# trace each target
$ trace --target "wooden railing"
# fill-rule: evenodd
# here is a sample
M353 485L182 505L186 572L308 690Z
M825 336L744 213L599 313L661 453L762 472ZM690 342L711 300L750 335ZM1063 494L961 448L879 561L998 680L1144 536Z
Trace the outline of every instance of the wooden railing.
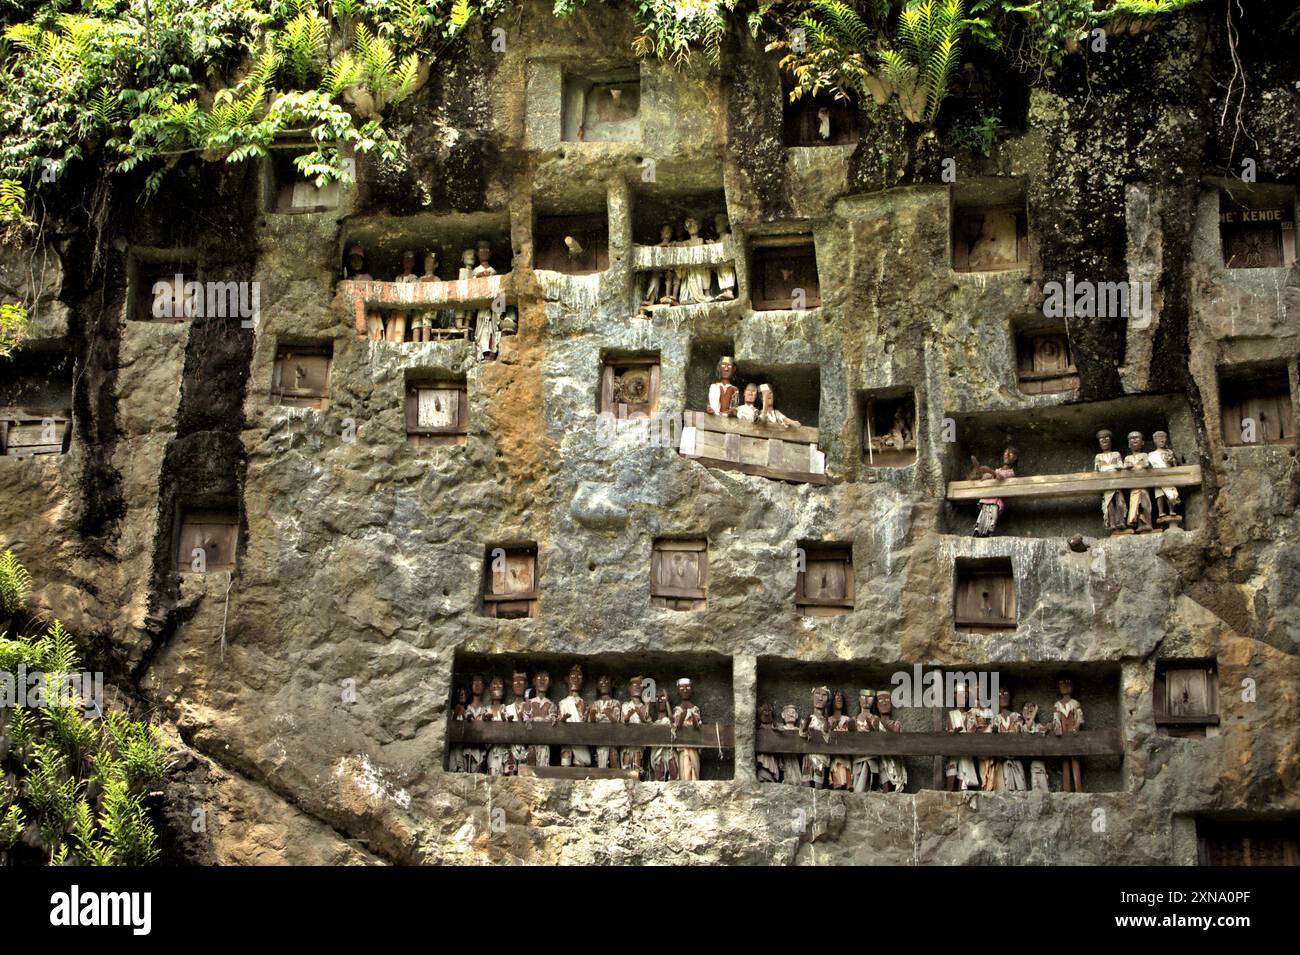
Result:
M989 497L1007 498L1020 497L1054 498L1098 494L1113 490L1147 489L1159 487L1185 487L1198 486L1203 482L1199 464L1178 467L1102 472L1093 471L1052 475L1040 475L1002 479L948 482L947 499L951 501L971 501Z

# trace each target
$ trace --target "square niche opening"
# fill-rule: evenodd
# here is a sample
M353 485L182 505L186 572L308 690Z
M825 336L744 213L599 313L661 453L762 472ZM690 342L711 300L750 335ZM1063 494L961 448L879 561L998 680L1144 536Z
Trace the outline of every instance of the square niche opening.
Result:
M488 546L486 550L484 565L482 603L484 616L501 619L536 618L538 614L537 544L533 543Z
M1222 435L1225 445L1233 447L1295 443L1294 412L1287 366L1274 364L1261 366L1239 366L1219 369L1219 384Z
M953 269L958 272L987 272L1026 269L1029 265L1029 253L1027 219L1024 203L1020 202L986 206L958 205L952 211L952 228Z
M705 609L708 583L708 563L707 540L700 539L658 539L653 544L651 567L651 606L680 611L697 611Z
M1011 558L970 559L960 558L956 561L954 599L954 619L957 630L979 633L1015 630L1017 626L1017 595Z
M74 358L65 351L42 349L28 345L0 363L0 456L21 458L38 455L57 455L66 453L70 443Z
M684 191L668 191L651 184L645 184L635 192L632 214L633 242L638 245L651 246L662 243L664 227L672 227L672 242L686 240L685 221L688 217L696 219L700 227L700 236L707 242L720 241L717 218L728 214L724 192L719 188Z
M1300 818L1292 817L1278 818L1215 818L1197 817L1195 824L1197 843L1198 865L1225 866L1300 866Z
M751 238L751 302L754 310L785 310L818 307L821 303L814 237L806 232L795 235L773 235L755 236Z
M574 275L590 274L605 271L609 266L608 243L608 216L603 208L598 212L569 215L538 215L534 228L534 268Z
M1016 328L1015 337L1017 364L1017 378L1019 389L1024 395L1052 394L1073 391L1079 387L1080 379L1072 354L1068 333L1063 325L1046 326L1024 326Z
M293 214L314 213L333 210L338 207L340 185L336 179L319 188L313 180L303 175L295 164L296 159L311 152L309 148L280 148L270 150L270 156L267 164L269 180L268 186L269 200L267 211L278 214Z
M641 87L639 68L633 67L601 72L566 72L563 81L562 140L569 142L636 142L642 139L640 115Z
M867 390L862 396L862 443L864 459L870 467L904 467L914 463L917 455L915 391L906 387Z
M213 504L209 505L196 504L182 507L179 515L177 539L176 568L181 574L226 572L236 570L239 536L239 520L237 508L232 505Z
M650 418L657 414L660 385L660 361L658 352L650 355L606 356L603 363L599 399L599 412L612 414L619 419Z
M464 375L457 377L440 377L415 374L409 375L406 382L405 417L408 443L418 447L434 447L467 444L468 416L467 382Z
M1290 267L1296 263L1295 224L1296 193L1294 188L1274 185L1233 186L1232 192L1220 191L1220 234L1224 268L1236 269L1275 268Z
M333 344L329 343L301 344L282 343L278 345L274 365L271 395L272 403L277 405L325 410L329 405L329 377L332 360Z
M1208 727L1219 725L1216 661L1210 660L1165 660L1157 662L1155 671L1153 707L1155 724L1160 735L1189 738L1206 736Z
M799 542L804 569L797 572L795 601L798 612L803 616L825 617L849 614L854 608L854 578L851 546L843 543Z
M163 255L136 253L133 257L132 277L128 313L133 320L174 323L184 322L202 312L204 305L202 286L195 284L187 290L187 285L198 282L198 266L196 258L182 255Z
M787 89L783 101L783 131L784 145L788 147L839 145L856 143L860 137L859 118L857 107L854 101L823 91L813 94L803 94L792 102Z

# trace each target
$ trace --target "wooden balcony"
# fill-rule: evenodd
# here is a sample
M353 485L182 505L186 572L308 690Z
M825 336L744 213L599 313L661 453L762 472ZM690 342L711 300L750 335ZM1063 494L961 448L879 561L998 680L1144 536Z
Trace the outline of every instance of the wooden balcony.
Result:
M707 466L796 483L826 484L825 454L817 448L818 428L801 426L785 428L769 424L745 422L729 417L698 412L685 412L679 450L682 455Z
M1029 497L1042 498L1058 498L1098 494L1113 490L1149 489L1160 487L1193 487L1202 485L1202 476L1199 464L1176 467L1135 471L1099 472L1093 471L1053 475L1038 475L1000 480L953 481L948 483L947 499L954 502L971 501L992 497L1003 498Z

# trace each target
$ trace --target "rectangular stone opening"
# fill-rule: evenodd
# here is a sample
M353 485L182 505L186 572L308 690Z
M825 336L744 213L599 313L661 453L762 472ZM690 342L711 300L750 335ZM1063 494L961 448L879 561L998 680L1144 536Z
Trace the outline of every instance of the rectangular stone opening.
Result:
M1063 324L1033 320L1015 324L1014 328L1017 363L1017 378L1019 389L1024 395L1053 394L1073 391L1079 387L1080 379L1071 350L1068 332Z
M1295 226L1296 194L1294 187L1262 184L1257 185L1233 184L1230 191L1220 190L1220 235L1224 267L1247 269L1292 267L1296 261Z
M1220 367L1219 384L1222 438L1226 445L1233 447L1295 443L1294 410L1287 367L1283 364L1269 364Z
M566 71L563 81L562 140L570 142L636 142L642 139L640 112L641 90L639 67L631 67L591 73Z
M274 364L271 394L272 404L325 410L329 405L329 380L333 348L332 342L302 344L283 342L278 345Z
M855 587L851 545L842 543L801 541L799 545L802 570L797 571L795 601L797 612L804 616L825 617L844 615L853 611Z
M406 377L405 418L408 443L417 447L435 447L467 444L469 414L466 377L440 377L413 372Z
M856 143L860 137L858 110L853 100L839 97L828 91L801 94L798 99L791 101L788 88L783 98L783 135L785 147L796 147L838 145Z
M658 720L656 700L665 693L669 716L680 701L679 679L689 679L702 726L686 726L675 736L678 747L695 742L699 758L699 780L729 780L734 778L734 696L731 658L713 653L667 653L646 651L573 655L553 652L473 653L458 649L453 661L449 690L446 755L442 766L448 771L563 779L617 779L655 781L657 768L668 772L669 727L648 728ZM491 707L493 679L500 681L501 707L495 711ZM601 678L609 679L609 699L618 703L599 704ZM571 694L568 680L576 668L581 671L579 693ZM475 709L472 696L477 677L482 688L481 707ZM495 746L481 737L488 734L514 737ZM544 673L546 688L544 697L538 693L538 675ZM640 695L633 701L633 678L640 678ZM483 723L516 725L488 727L464 725ZM550 716L555 712L562 718L552 727ZM479 740L465 739L478 730Z
M535 221L534 234L534 268L574 275L583 275L605 271L608 267L608 219L604 209L596 213L571 215L539 215Z
M641 185L633 192L632 215L633 244L652 247L664 241L663 231L666 226L672 229L671 242L678 243L688 238L685 223L687 218L694 218L700 226L700 236L707 242L719 241L721 234L716 219L727 216L727 206L724 192L720 187L712 188L673 190L653 183Z
M916 406L914 390L906 386L868 390L861 393L862 444L864 460L869 467L903 467L913 464L917 458Z
M182 505L179 510L176 538L176 568L181 574L227 572L236 570L240 528L237 508L233 504L216 501L192 501Z
M493 545L486 549L483 577L482 612L484 616L500 619L534 618L538 616L539 587L536 543Z
M1010 710L1022 716L1025 704L1035 704L1037 733L1015 732L1011 738L1020 751L1013 761L1022 764L1014 777L1023 779L1027 792L1036 782L1051 792L1062 791L1061 757L1049 751L1061 745L1051 730L1061 665L1044 663L989 664L939 667L907 662L829 659L813 661L762 655L757 660L755 717L761 721L763 706L771 706L774 725L782 724L782 709L793 706L796 725L812 713L812 689L825 686L829 691L828 713L837 691L844 695L844 713L854 721L853 729L830 733L834 747L820 752L832 758L840 745L862 791L879 791L882 779L906 777L902 792L947 788L947 762L955 756L950 746L955 735L946 733L946 717L956 702L949 691L959 680L973 686L972 708L987 700L990 712L978 715L985 720L998 719L1000 689L1010 691ZM1085 724L1072 738L1079 750L1085 792L1115 792L1123 789L1121 722L1120 667L1114 663L1069 665L1076 698L1084 710ZM890 697L889 721L898 723L898 736L889 735L898 765L881 767L870 781L852 751L857 730L860 690ZM818 732L800 742L797 733L767 731L759 724L754 748L760 763L778 768L777 778L762 781L783 785L805 785L802 753L817 753ZM1004 757L971 756L977 775L992 769L1000 789L1012 789ZM1000 725L1015 726L1014 720L993 723L995 737ZM870 740L887 735L873 725ZM774 748L785 740L787 753ZM877 702L872 715L882 716Z
M821 304L814 237L810 234L792 235L764 235L751 237L751 302L754 310L790 310L816 307Z
M1156 663L1153 697L1154 720L1160 735L1189 738L1203 738L1220 723L1218 708L1217 665L1214 659L1195 660L1161 660Z
M71 437L72 387L75 359L63 350L42 349L28 345L0 363L0 456L22 458L40 455L58 455L68 452Z
M954 606L954 622L957 630L975 633L990 633L1017 629L1017 592L1011 558L958 558L955 565Z
M647 355L609 355L604 357L599 394L599 412L611 414L618 419L650 418L657 413L660 388L660 363L658 352Z
M936 444L949 490L943 518L944 532L969 536L975 528L981 498L1003 500L1004 506L997 517L994 537L1104 537L1111 529L1101 504L1110 491L1093 487L1096 478L1106 477L1099 465L1099 431L1110 430L1112 450L1122 460L1131 454L1127 435L1134 430L1143 434L1143 454L1155 452L1154 432L1165 431L1180 468L1170 486L1178 493L1175 508L1185 529L1200 527L1204 519L1204 502L1198 471L1180 470L1197 465L1199 458L1196 425L1184 395L1142 395L1110 400L1017 410L952 415L953 440ZM999 490L996 482L980 482L966 497L954 498L954 484L964 487L975 478L970 459L974 455L982 466L1001 467L1005 447L1017 448L1016 478L1041 482L1039 487L1008 493ZM1117 506L1127 515L1128 488L1120 480ZM1148 470L1146 491L1155 508L1158 485ZM1157 521L1150 530L1162 531L1168 526ZM1114 472L1113 477L1134 472Z
M986 272L1029 268L1029 258L1027 218L1023 204L993 206L959 206L954 209L952 218L953 268L959 272Z
M138 249L132 251L129 262L130 286L128 292L128 315L134 320L173 323L181 323L204 313L205 305L203 286L198 280L198 265L196 257L180 252L170 252L163 250Z
M673 539L663 538L654 541L651 562L651 605L663 609L682 611L699 611L705 609L708 583L708 560L707 539Z
M1290 815L1255 818L1226 814L1215 816L1200 816L1195 819L1197 846L1197 864L1214 866L1300 866L1300 818Z
M272 147L266 165L268 199L266 211L277 214L297 214L322 212L336 209L339 204L340 183L332 181L319 188L313 178L309 178L299 171L295 161L300 157L308 154L313 150L303 147Z

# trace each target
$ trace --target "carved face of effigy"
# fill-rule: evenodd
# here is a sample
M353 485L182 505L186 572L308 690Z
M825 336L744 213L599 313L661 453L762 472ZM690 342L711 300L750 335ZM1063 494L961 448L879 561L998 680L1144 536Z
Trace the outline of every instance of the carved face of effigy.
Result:
M571 694L580 694L583 685L584 679L581 669L575 666L569 673L567 677L567 685Z
M1111 432L1103 430L1098 433L1097 437L1100 449L1103 453L1111 451L1113 445L1113 441Z
M829 691L824 687L817 687L812 692L812 702L814 709L820 712L825 710L829 699Z
M516 671L512 676L512 692L516 698L522 700L526 693L528 686L528 678L526 672L522 671Z
M504 681L499 677L493 677L490 686L490 696L492 701L497 702L501 702L504 697Z
M598 680L598 692L602 698L609 698L612 690L612 679L607 675L602 675Z
M471 692L474 697L481 697L484 690L484 682L482 676L476 674L471 681Z
M533 689L537 698L545 698L549 692L550 682L549 672L545 670L540 670L534 675L533 682Z

